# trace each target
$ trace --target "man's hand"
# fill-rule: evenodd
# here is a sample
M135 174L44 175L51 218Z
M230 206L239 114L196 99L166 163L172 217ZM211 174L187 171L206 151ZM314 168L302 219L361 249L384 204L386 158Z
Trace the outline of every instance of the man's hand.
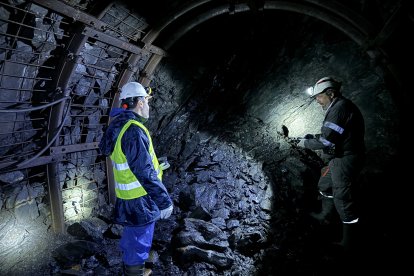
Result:
M298 143L297 146L303 148L305 148L305 141L308 139L300 138Z
M166 219L171 216L173 209L173 205L172 205L167 208L160 211L160 218L162 219Z

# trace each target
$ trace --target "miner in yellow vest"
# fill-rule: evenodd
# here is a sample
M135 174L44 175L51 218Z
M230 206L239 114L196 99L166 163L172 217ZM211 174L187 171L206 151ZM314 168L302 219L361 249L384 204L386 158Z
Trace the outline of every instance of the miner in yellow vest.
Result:
M99 146L102 154L110 157L113 167L115 186L116 200L114 216L115 222L125 226L120 241L120 247L123 252L125 275L144 275L144 263L148 259L153 237L155 221L159 219L166 219L171 215L173 208L173 203L162 181L162 167L159 163L155 153L150 134L144 124L149 117L149 108L148 101L150 97L143 86L137 82L129 82L122 87L120 95L121 107L111 110L110 116L114 117L104 134Z

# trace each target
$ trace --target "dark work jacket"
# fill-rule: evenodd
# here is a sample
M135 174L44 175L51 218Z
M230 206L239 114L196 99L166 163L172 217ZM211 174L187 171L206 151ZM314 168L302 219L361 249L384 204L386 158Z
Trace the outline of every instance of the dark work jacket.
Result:
M116 198L114 218L116 223L128 226L139 226L144 225L159 219L160 215L160 210L165 209L173 204L165 187L158 177L153 165L151 157L149 153L149 140L145 132L139 127L135 125L131 125L124 134L121 141L123 152L126 156L127 161L130 168L146 191L147 195L135 199L127 200ZM108 127L99 145L102 154L108 156L113 152L117 138L122 128L127 121L133 119L143 123L144 119L134 112L117 108L111 111L110 116L116 116Z
M364 139L365 129L365 125L363 117L357 106L351 101L341 96L339 96L333 100L332 104L326 112L319 139L308 139L305 143L305 147L313 150L322 149L328 151L336 157L341 157L345 155L360 155L365 153L365 144Z

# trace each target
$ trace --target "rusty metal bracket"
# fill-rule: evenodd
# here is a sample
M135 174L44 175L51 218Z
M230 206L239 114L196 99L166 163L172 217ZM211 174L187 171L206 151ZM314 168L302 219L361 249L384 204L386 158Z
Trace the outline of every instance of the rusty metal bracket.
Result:
M137 73L139 70L139 66L135 65L136 66L129 64L128 65L127 70L131 71L133 74Z
M89 27L85 27L82 34L108 44L110 44L117 47L122 49L136 54L139 54L144 50L140 48L139 47L127 42L123 41L118 38L112 36L98 31Z
M71 145L67 145L54 147L50 147L50 150L51 156L70 153L83 151L97 149L99 144L98 142L93 142L91 143L87 143Z
M150 44L145 44L143 48L143 50L145 50L153 54L158 55L164 57L168 56L167 52L164 50L154 45Z
M18 168L20 169L25 169L48 164L58 162L64 161L68 161L69 159L67 155L65 154L58 154L60 155L48 156L41 156L35 159L29 163L23 165ZM0 171L1 171L16 170L13 166L15 162L12 161L10 162L0 164Z
M93 143L88 143L72 145L68 145L55 147L50 147L50 156L42 156L38 157L30 162L19 166L19 169L24 169L48 164L58 162L65 161L69 161L68 153L78 152L97 149L99 144L98 142L91 142ZM4 163L0 164L0 170L4 170L7 171L9 167L12 168L16 161L11 161Z
M138 54L142 51L146 51L156 55L165 56L167 55L165 51L158 47L151 44L147 44L141 41L137 41L138 46L135 45L128 42L122 41L104 33L102 32L106 30L111 30L114 28L112 26L100 20L93 16L60 1L52 0L33 0L34 3L57 12L71 18L76 21L86 24L85 30L83 32L84 36L85 35L118 47L125 50Z

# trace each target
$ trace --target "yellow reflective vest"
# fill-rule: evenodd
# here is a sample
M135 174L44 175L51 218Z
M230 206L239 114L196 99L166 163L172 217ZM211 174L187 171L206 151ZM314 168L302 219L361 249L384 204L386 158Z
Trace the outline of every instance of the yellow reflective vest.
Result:
M122 138L126 130L133 124L138 126L143 129L147 136L149 140L149 154L151 155L152 161L154 167L157 172L157 176L161 181L163 172L161 169L153 147L152 140L148 130L143 124L135 120L129 120L123 127L120 132L117 139L114 149L110 157L112 161L114 175L116 196L121 199L125 199L126 200L131 199L138 198L147 194L146 190L144 188L131 170L129 166L125 155L122 150L121 143Z

